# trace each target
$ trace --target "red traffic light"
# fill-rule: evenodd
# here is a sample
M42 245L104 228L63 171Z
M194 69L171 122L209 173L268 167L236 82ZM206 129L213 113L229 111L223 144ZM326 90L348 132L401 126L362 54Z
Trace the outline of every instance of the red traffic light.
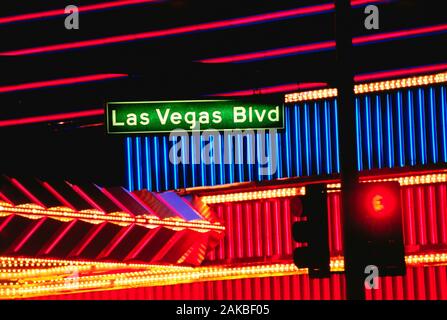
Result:
M396 209L398 209L398 204L400 200L398 195L396 195L395 189L386 184L378 184L376 185L372 184L362 190L365 193L356 200L361 202L359 204L359 208L363 208L367 213L376 217L376 218L385 217L396 212Z

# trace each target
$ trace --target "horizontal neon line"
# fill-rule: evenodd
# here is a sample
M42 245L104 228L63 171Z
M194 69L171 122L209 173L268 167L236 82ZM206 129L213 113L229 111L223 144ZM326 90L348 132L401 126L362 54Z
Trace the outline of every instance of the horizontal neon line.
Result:
M295 54L307 53L319 51L324 50L330 50L335 49L336 45L336 41L330 40L332 41L327 41L318 43L314 43L295 46L289 47L272 49L261 51L249 53L239 54L221 57L211 58L199 60L198 62L205 63L226 63L245 62L253 60L259 60L266 59Z
M41 281L29 282L18 282L3 276L4 283L0 290L0 298L4 299L63 294L70 292L97 291L153 286L160 286L209 281L256 278L295 275L307 275L309 270L302 268L298 269L294 264L287 261L280 261L275 263L224 265L209 266L192 268L187 267L175 269L170 266L154 265L149 265L147 270L122 270L118 269L106 270L101 274L94 274L92 269L83 268L82 273L77 277L75 285L71 286L66 277L73 270L72 266L50 269L48 273L46 269L38 270L33 276ZM424 253L422 252L411 255L405 255L405 263L410 267L444 266L447 262L447 253L442 250ZM344 256L337 256L330 259L330 272L344 272ZM8 272L13 276L10 278L16 279L15 275ZM92 261L92 266L96 265Z
M0 127L4 127L37 123L66 120L88 117L99 116L104 114L104 109L92 109L90 110L58 114L39 116L5 120L0 120ZM355 81L359 82L363 81L372 80L383 79L391 77L397 77L403 75L407 75L418 74L426 72L442 70L447 70L447 64L438 64L440 65L435 65L415 67L405 69L401 69L364 74L355 76ZM220 96L224 97L239 96L245 96L257 94L265 94L279 92L285 92L293 90L311 89L304 86L310 85L311 86L319 84L324 85L324 83L297 84L293 83L284 85L261 88L258 90L245 90L216 94L211 94L207 96Z
M99 116L104 114L104 109L94 109L91 110L76 112L39 116L7 120L0 120L0 127L4 127L29 124L46 122L66 120L87 117Z
M408 68L377 72L371 73L359 74L354 77L355 82L359 82L377 80L390 78L403 76L420 74L434 72L443 71L447 70L447 62L442 64L430 65L425 66L413 67Z
M327 86L327 83L320 82L318 83L296 83L286 84L275 86L266 87L257 89L253 89L236 91L221 93L211 94L206 96L232 97L239 96L244 96L259 95L277 93L285 92L290 91L311 89L318 88L322 88Z
M43 11L45 12L28 13L5 17L0 17L0 24L6 24L10 23L28 21L38 19L54 17L58 16L65 15L65 9L54 9L56 10ZM139 4L149 3L154 2L159 2L162 0L124 0L120 1L107 2L89 5L81 6L77 6L80 13L87 12L96 11L98 10L115 8L132 5Z
M281 57L288 55L294 55L308 53L325 50L334 50L336 47L336 41L331 40L322 42L300 45L288 47L271 49L262 51L212 58L204 59L197 61L203 63L233 63L248 62L254 60L258 60ZM370 44L381 41L389 41L406 38L427 35L440 32L447 32L447 24L442 25L434 26L389 32L365 36L354 37L352 41L354 45L363 45Z
M316 88L322 88L328 85L325 83L305 83L301 84L297 83L291 83L275 86L264 87L262 88L234 91L221 93L210 94L206 96L219 97L231 97L244 96L259 95L275 93L294 91ZM447 63L440 64L414 67L369 73L359 74L354 77L355 82L360 82L384 79L409 75L413 75L434 72L447 70Z
M447 82L447 72L402 78L357 84L354 87L354 94L363 94L375 92L381 92L407 88L412 88L438 84ZM292 102L318 100L338 97L338 93L336 88L325 88L323 89L316 89L314 90L289 93L285 95L285 102L287 103Z
M39 207L31 203L20 207L12 206L7 203L0 202L0 216L14 214L18 214L27 217L50 217L56 219L61 219L65 221L68 219L80 219L92 224L99 224L104 222L113 223L123 226L127 226L133 224L141 225L145 227L153 228L162 226L168 228L188 228L204 232L211 231L224 231L226 227L218 223L211 223L201 220L186 221L180 220L168 220L170 219L161 220L152 215L143 215L136 217L129 213L123 211L112 214L106 214L98 210L86 210L81 212L73 211L69 208L65 207L46 209L40 203L38 199L34 197L32 202L39 203Z
M95 74L93 75L81 76L51 80L34 82L14 85L2 86L0 88L0 93L4 93L34 89L51 87L65 85L75 84L96 81L120 78L127 77L127 74Z
M230 19L166 29L139 33L107 37L81 41L58 44L9 51L0 53L1 56L7 56L28 55L40 53L56 52L58 51L119 43L131 41L148 39L199 32L215 30L226 28L233 28L258 23L263 23L286 19L294 18L307 15L318 14L330 12L334 10L334 3L328 3L320 5L311 6L250 16L246 17ZM384 1L373 0L369 1L363 0L358 1L352 1L352 5L357 6L369 3L379 3Z

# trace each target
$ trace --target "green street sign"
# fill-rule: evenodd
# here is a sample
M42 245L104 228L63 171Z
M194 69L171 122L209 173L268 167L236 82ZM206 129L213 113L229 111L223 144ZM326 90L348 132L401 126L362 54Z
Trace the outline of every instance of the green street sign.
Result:
M170 132L176 129L181 129L187 131L192 131L212 129L218 130L241 129L258 129L283 128L283 120L284 114L283 105L252 103L230 100L191 100L187 101L152 101L130 102L109 102L106 106L106 116L107 130L109 134L137 134Z

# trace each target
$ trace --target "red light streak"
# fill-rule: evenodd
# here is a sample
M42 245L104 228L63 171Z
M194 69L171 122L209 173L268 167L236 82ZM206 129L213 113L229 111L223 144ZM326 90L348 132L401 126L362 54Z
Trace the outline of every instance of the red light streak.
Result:
M314 14L326 13L334 10L334 3L325 4L305 7L250 16L246 17L223 20L186 26L131 34L114 36L66 43L14 50L0 53L0 55L7 56L28 55L40 53L55 52L65 50L90 47L111 44L121 43L130 41L141 40L177 35L186 34L196 32L216 30L224 28L234 28L256 23L262 23ZM361 0L359 1L353 1L352 5L357 6L369 3L378 3L384 1L372 1Z
M232 97L239 96L248 96L255 95L260 94L258 95L277 93L292 91L301 90L320 88L326 87L328 83L319 82L314 83L296 83L273 86L256 89L252 89L236 91L221 93L211 94L206 96Z
M443 64L415 67L387 71L383 71L371 73L360 74L355 76L354 79L357 82L361 82L368 81L385 79L390 78L396 78L398 77L412 75L428 73L435 73L435 72L447 70L447 63L443 63Z
M21 84L4 86L0 86L0 93L6 93L18 91L51 87L65 85L77 84L82 83L105 80L121 78L129 76L126 74L95 74L83 76L66 78L51 80L33 82Z
M247 62L253 60L275 58L290 55L309 53L324 50L333 50L336 46L336 42L332 40L330 41L320 42L294 46L281 48L270 49L262 51L232 55L222 57L210 58L199 60L202 63L234 63ZM352 41L354 45L363 45L370 44L381 41L388 41L406 38L433 34L434 33L447 31L447 24L443 24L441 25L417 28L413 29L388 32L365 36L355 37Z
M54 9L54 10L32 13L21 14L12 16L4 17L0 17L0 25L3 24L28 21L38 19L47 18L65 15L65 9ZM120 1L107 2L89 5L81 6L78 7L79 12L88 12L106 9L108 9L126 6L140 4L155 2L160 2L160 0L124 0Z
M82 111L76 112L57 114L41 116L29 117L17 119L4 120L0 120L0 127L4 127L29 124L47 122L74 119L88 117L99 116L104 114L104 109L94 109L92 110Z
M0 120L0 127L4 127L46 122L77 119L87 117L101 116L105 113L103 109L93 109L84 111L57 114L5 120ZM370 73L360 74L354 77L356 82L365 82L371 80L377 80L412 75L421 74L440 71L447 70L447 63L440 64L414 67ZM231 97L236 96L248 96L256 94L266 94L299 90L303 90L326 86L326 83L303 83L299 84L295 83L266 87L255 90L254 89L212 94L206 95L209 96Z

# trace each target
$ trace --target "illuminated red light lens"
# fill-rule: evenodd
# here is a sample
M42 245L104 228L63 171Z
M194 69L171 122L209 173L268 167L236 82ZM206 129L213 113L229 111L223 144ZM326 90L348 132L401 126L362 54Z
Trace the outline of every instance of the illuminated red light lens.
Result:
M374 186L369 189L364 196L362 200L364 206L368 214L378 217L386 216L393 213L396 209L397 204L397 200L395 194L390 190L384 186Z

